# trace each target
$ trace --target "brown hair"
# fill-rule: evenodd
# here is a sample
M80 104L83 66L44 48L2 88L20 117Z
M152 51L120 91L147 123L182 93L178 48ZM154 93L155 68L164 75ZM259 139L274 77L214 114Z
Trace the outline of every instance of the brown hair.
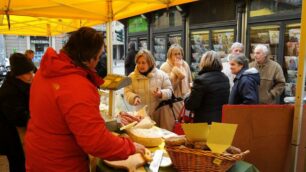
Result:
M208 51L204 54L203 54L202 58L201 58L199 66L201 70L210 71L221 71L223 68L222 63L220 57L221 55L218 53L214 51Z
M64 46L63 49L69 56L72 60L75 65L85 68L88 68L84 63L96 58L101 49L104 44L104 41L102 33L92 28L88 27L82 27L79 29L71 33L69 38L67 42Z
M149 50L143 49L142 49L136 54L135 59L135 63L137 64L138 59L143 56L144 57L146 57L148 65L149 65L149 68L156 67L155 60L152 54Z
M24 54L26 55L24 56L28 56L30 54L34 54L34 51L30 49L26 50Z

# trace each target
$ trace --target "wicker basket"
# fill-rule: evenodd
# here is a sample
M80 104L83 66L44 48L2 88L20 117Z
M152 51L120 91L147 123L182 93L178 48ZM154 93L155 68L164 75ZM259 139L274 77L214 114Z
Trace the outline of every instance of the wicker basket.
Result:
M178 171L183 172L224 172L228 170L237 160L242 160L245 155L249 153L249 151L248 150L240 154L228 155L220 155L213 153L210 151L206 151L197 149L193 149L185 147L179 146L167 146L165 147L171 159L174 166Z

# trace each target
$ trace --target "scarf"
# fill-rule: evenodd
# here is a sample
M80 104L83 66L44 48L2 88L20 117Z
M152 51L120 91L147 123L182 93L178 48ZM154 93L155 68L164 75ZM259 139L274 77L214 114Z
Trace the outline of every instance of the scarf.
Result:
M150 67L152 68L149 68L149 70L145 72L140 72L139 70L139 73L145 76L146 76L152 71L154 67Z

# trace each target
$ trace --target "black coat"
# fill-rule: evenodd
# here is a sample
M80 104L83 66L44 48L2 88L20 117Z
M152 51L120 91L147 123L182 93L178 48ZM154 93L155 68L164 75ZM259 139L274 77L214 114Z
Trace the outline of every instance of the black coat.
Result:
M132 72L134 71L136 65L135 62L135 57L137 53L138 52L134 49L129 49L129 51L125 59L125 75L127 76Z
M198 77L194 81L190 96L185 99L185 108L194 112L194 122L198 123L199 122L206 122L210 124L212 122L221 122L222 112L222 106L228 103L229 89L230 91L229 79L220 71L200 71Z
M0 141L0 154L7 155L10 165L10 172L21 172L25 171L25 161L24 154L21 143L16 127L26 127L29 117L29 98L30 84L27 84L16 78L9 72L6 77L4 82L0 89Z
M258 72L255 68L251 68L253 69L242 69L236 76L234 80L234 84L229 98L229 104L258 104L259 102L259 93L258 89L260 82L260 76Z

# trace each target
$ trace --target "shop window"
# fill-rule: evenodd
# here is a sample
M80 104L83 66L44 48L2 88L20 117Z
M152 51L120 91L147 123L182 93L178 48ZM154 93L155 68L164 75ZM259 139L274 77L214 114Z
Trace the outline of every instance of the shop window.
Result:
M173 35L169 35L168 40L168 50L169 48L172 44L177 44L182 45L182 39L181 34L171 34Z
M139 49L139 50L144 49L148 49L148 43L146 38L140 38L138 43Z
M250 17L263 16L278 14L285 14L289 12L301 12L301 10L302 0L252 0L250 6Z
M228 54L233 43L235 38L234 37L234 29L222 29L220 30L213 30L212 33L212 40L213 50L219 52L223 53L224 54Z
M154 14L154 18L153 27L156 29L165 28L169 27L182 26L182 17L180 13L176 10L168 10L164 11L161 11Z
M166 50L167 52L166 47L167 47L166 42L167 44L166 39L166 37L155 37L154 40L153 45L154 45L153 49L154 47L154 55L156 62L157 66L159 67L161 64L162 63L166 60Z
M250 32L250 46L249 50L250 54L250 60L252 61L254 60L253 51L257 44L262 44L266 45L270 52L269 58L272 60L277 61L278 58L277 57L279 46L279 31L280 27L277 25L267 25L263 26L257 26L251 27Z
M300 37L301 30L300 29L300 24L289 24L287 25L286 26L285 36L284 53L284 70L286 75L286 79L285 96L295 96L296 84L297 77L298 57L299 53Z
M198 65L202 56L206 51L210 50L209 39L209 32L208 30L206 31L197 31L191 32L191 70L194 72L198 71Z

